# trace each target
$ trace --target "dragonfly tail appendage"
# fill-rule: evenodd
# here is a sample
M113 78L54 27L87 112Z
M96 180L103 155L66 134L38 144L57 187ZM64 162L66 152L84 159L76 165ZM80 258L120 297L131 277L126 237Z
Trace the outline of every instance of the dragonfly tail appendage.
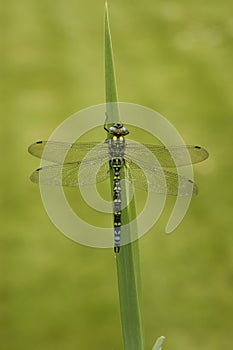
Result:
M120 249L120 237L121 231L120 227L118 227L114 229L114 251L115 253L119 253Z

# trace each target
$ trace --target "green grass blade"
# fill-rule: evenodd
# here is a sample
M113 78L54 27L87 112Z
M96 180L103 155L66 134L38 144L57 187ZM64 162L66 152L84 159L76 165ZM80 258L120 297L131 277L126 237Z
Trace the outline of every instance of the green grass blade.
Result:
M114 64L112 45L112 43L109 24L108 13L107 2L105 5L105 73L106 81L105 79L106 87L105 93L106 95L106 102L117 102L118 98L117 97L117 93L116 82Z
M106 107L106 111L108 115L108 125L115 122L119 121L120 117L119 116L119 111L117 103L113 103L118 101L117 92L114 64L111 35L110 31L108 15L107 1L105 7L105 99L107 104Z
M135 242L122 246L119 254L116 254L116 262L118 283L120 310L124 349L127 350L144 350L143 339L142 324L140 307L141 305L141 284L140 273L139 250L138 240ZM112 46L112 44L109 25L107 3L105 9L105 76L107 112L109 118L108 122L111 126L111 121L115 122L119 120L119 111L117 103L110 103L113 102L117 102L117 93ZM129 223L131 219L136 217L134 196L128 207L122 211L122 225ZM137 233L137 225L128 225L126 234ZM126 190L122 192L122 200L130 197ZM124 169L122 169L121 176L124 177ZM122 234L124 234L125 228L123 225L122 230ZM111 175L111 182L112 180L112 173Z
M165 338L166 337L162 336L158 338L155 344L152 349L153 350L162 350L162 345L165 339Z

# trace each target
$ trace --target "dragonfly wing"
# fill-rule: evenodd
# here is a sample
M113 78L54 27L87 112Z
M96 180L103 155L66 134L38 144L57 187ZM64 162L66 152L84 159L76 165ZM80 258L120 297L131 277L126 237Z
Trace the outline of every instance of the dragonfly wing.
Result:
M87 153L91 151L89 159L101 159L105 157L108 151L108 143L106 142L101 143L95 142L86 142L70 143L54 141L39 141L29 146L28 150L30 154L39 158L42 158L59 164L75 162L79 162L85 157Z
M88 162L74 162L76 163L57 164L46 166L38 169L33 172L30 177L31 181L35 183L40 183L41 185L58 186L68 186L73 187L93 184L99 182L103 181L109 177L109 162L104 163L100 168L96 162L95 164ZM96 173L92 170L95 169Z
M167 167L167 168L183 166L200 162L208 158L208 152L203 148L199 146L186 145L182 146L171 146L167 147L158 145L148 144L144 144L136 143L132 141L128 140L125 151L125 158L134 161L138 164L142 159L144 163L152 164L154 161L154 165L156 165L156 161L153 159L153 155L162 167ZM187 155L187 151L190 157L190 159Z
M127 162L126 166L129 167L133 181L135 187L146 191L153 192L160 194L165 194L177 196L188 196L197 195L198 191L197 185L192 181L175 173L158 168L145 168L144 166L143 172L139 166L132 162Z

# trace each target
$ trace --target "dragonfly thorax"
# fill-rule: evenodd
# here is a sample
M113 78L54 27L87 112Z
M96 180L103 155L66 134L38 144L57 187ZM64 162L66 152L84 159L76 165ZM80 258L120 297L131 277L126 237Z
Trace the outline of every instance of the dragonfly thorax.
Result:
M123 136L129 134L129 131L124 127L122 123L115 123L114 125L109 128L109 133L116 136Z

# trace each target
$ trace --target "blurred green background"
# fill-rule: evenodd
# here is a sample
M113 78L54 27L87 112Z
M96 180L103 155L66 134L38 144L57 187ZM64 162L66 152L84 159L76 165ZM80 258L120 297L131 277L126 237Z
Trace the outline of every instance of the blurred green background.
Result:
M1 117L1 223L0 266L1 270L0 289L0 343L3 350L122 349L115 262L112 249L93 249L76 244L60 234L50 221L41 202L39 188L28 181L30 172L39 165L39 160L27 154L27 146L36 140L48 138L55 127L71 114L88 106L104 102L103 25L104 2L77 0L61 1L12 0L1 4L0 20L1 34L1 82L2 86ZM164 213L156 226L140 240L142 269L143 309L146 349L150 350L157 336L163 335L167 337L164 349L214 350L233 348L233 289L232 174L233 168L231 155L233 118L233 81L232 77L233 31L232 0L183 1L152 1L109 0L109 7L119 95L120 101L142 104L158 111L172 122L188 144L200 144L210 151L210 160L195 166L195 178L200 190L199 196L194 198L184 220L172 236L164 235L164 228L173 204L170 200Z

